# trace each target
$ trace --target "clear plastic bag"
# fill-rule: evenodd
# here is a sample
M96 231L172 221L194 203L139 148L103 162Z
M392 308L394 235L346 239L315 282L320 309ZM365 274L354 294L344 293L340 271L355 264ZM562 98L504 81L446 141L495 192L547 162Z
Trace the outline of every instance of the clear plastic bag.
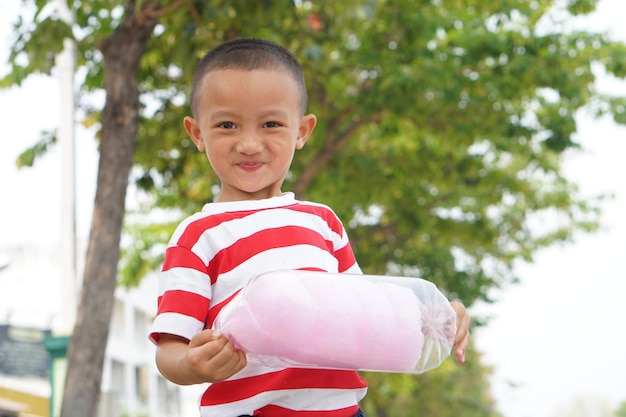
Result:
M439 366L450 354L456 330L456 315L445 296L431 283L423 279L365 275L355 275L292 270L267 273L250 280L238 294L219 312L213 327L221 331L239 348L246 352L248 361L274 367L295 367L360 370L388 372L421 373Z

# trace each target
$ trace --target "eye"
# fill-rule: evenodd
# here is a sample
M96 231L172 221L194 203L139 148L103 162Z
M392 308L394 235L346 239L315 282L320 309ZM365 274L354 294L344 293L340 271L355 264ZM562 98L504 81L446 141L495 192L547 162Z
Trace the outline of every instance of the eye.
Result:
M267 121L263 126L263 127L268 128L274 128L284 126L280 123L275 121Z
M235 129L236 127L236 126L233 122L227 121L225 122L221 122L216 126L224 129Z

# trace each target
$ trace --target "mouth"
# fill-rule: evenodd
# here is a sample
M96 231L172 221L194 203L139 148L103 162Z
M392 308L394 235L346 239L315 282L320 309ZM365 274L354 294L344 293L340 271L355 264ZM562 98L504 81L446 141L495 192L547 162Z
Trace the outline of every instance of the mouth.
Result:
M241 162L243 163L238 163L237 166L243 170L249 172L253 172L259 169L263 166L263 162Z

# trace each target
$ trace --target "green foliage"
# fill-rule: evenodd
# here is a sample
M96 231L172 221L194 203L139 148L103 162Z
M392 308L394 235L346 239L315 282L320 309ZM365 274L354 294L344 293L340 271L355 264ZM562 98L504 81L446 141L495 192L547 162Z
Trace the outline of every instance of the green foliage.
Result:
M21 16L14 26L15 30L14 34L15 38L9 57L10 70L9 74L0 79L0 87L8 87L12 85L20 85L27 76L34 73L50 74L55 62L55 57L63 48L63 39L72 37L71 27L59 19L49 16L41 19L38 13L34 15L34 22L25 22Z
M143 222L134 217L131 213L127 213L127 225L125 228L125 239L133 243L126 246L122 247L121 266L119 270L120 284L130 288L138 285L140 280L148 273L159 269L162 263L166 245L178 222L172 222L164 221L160 223L149 223ZM139 214L139 218L144 217Z
M574 15L582 14L586 14L590 13L595 10L596 6L597 6L598 0L568 0L567 10Z
M47 152L49 147L54 145L56 142L56 137L55 132L48 131L44 131L40 140L32 146L23 151L18 157L16 164L17 168L29 167L33 166L37 158L43 156Z
M489 396L488 378L492 372L490 368L480 365L480 355L471 348L467 353L467 362L461 365L452 358L446 359L440 367L419 375L399 374L364 373L369 386L368 394L361 404L366 415L376 417L407 417L419 415L434 417L456 416L475 417L500 417L493 401Z
M561 154L577 148L575 114L587 105L599 115L611 114L618 123L625 123L625 97L600 95L594 91L592 65L599 64L609 73L621 78L626 72L626 45L610 41L601 34L563 31L563 11L582 15L595 9L596 0L571 0L562 12L548 17L552 2L509 1L498 5L480 0L465 2L431 2L354 0L349 2L233 1L216 0L211 2L140 2L135 7L162 7L162 16L142 60L140 74L143 110L136 153L136 185L152 194L155 207L191 213L213 198L219 182L181 127L195 63L208 49L229 38L240 36L262 36L286 45L303 63L310 94L310 111L316 113L320 122L306 148L297 154L285 189L295 190L299 197L327 203L346 221L358 258L366 272L424 276L470 304L477 299L485 299L489 288L514 279L511 268L516 259L532 260L533 253L556 242L569 240L576 230L593 230L598 220L600 200L584 201L577 196L577 187L560 174ZM19 20L11 56L12 72L3 79L3 85L18 84L30 73L48 72L65 36L76 40L83 93L102 89L103 64L98 42L115 31L124 12L124 1L74 4L76 22L72 30L41 2L32 22ZM52 142L45 139L21 157L22 164L30 164ZM137 264L146 250L142 245L126 249L137 266L123 271L146 271ZM98 110L88 112L89 123L99 116Z

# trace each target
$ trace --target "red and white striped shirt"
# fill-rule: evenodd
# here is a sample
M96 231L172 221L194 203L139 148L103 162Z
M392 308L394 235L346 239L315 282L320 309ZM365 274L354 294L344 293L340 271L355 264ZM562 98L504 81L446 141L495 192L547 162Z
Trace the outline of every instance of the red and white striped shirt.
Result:
M279 270L294 269L334 272L361 273L341 221L329 207L320 204L297 201L290 192L271 199L207 204L202 211L191 216L179 225L168 246L161 275L157 314L149 337L156 342L162 332L189 338L205 328L210 328L217 314L250 279L263 273ZM200 401L201 417L234 417L246 414L267 417L299 416L304 417L352 417L358 410L357 402L364 397L367 388L364 380L355 371L286 368L278 369L249 363L244 369L227 380L209 385Z

